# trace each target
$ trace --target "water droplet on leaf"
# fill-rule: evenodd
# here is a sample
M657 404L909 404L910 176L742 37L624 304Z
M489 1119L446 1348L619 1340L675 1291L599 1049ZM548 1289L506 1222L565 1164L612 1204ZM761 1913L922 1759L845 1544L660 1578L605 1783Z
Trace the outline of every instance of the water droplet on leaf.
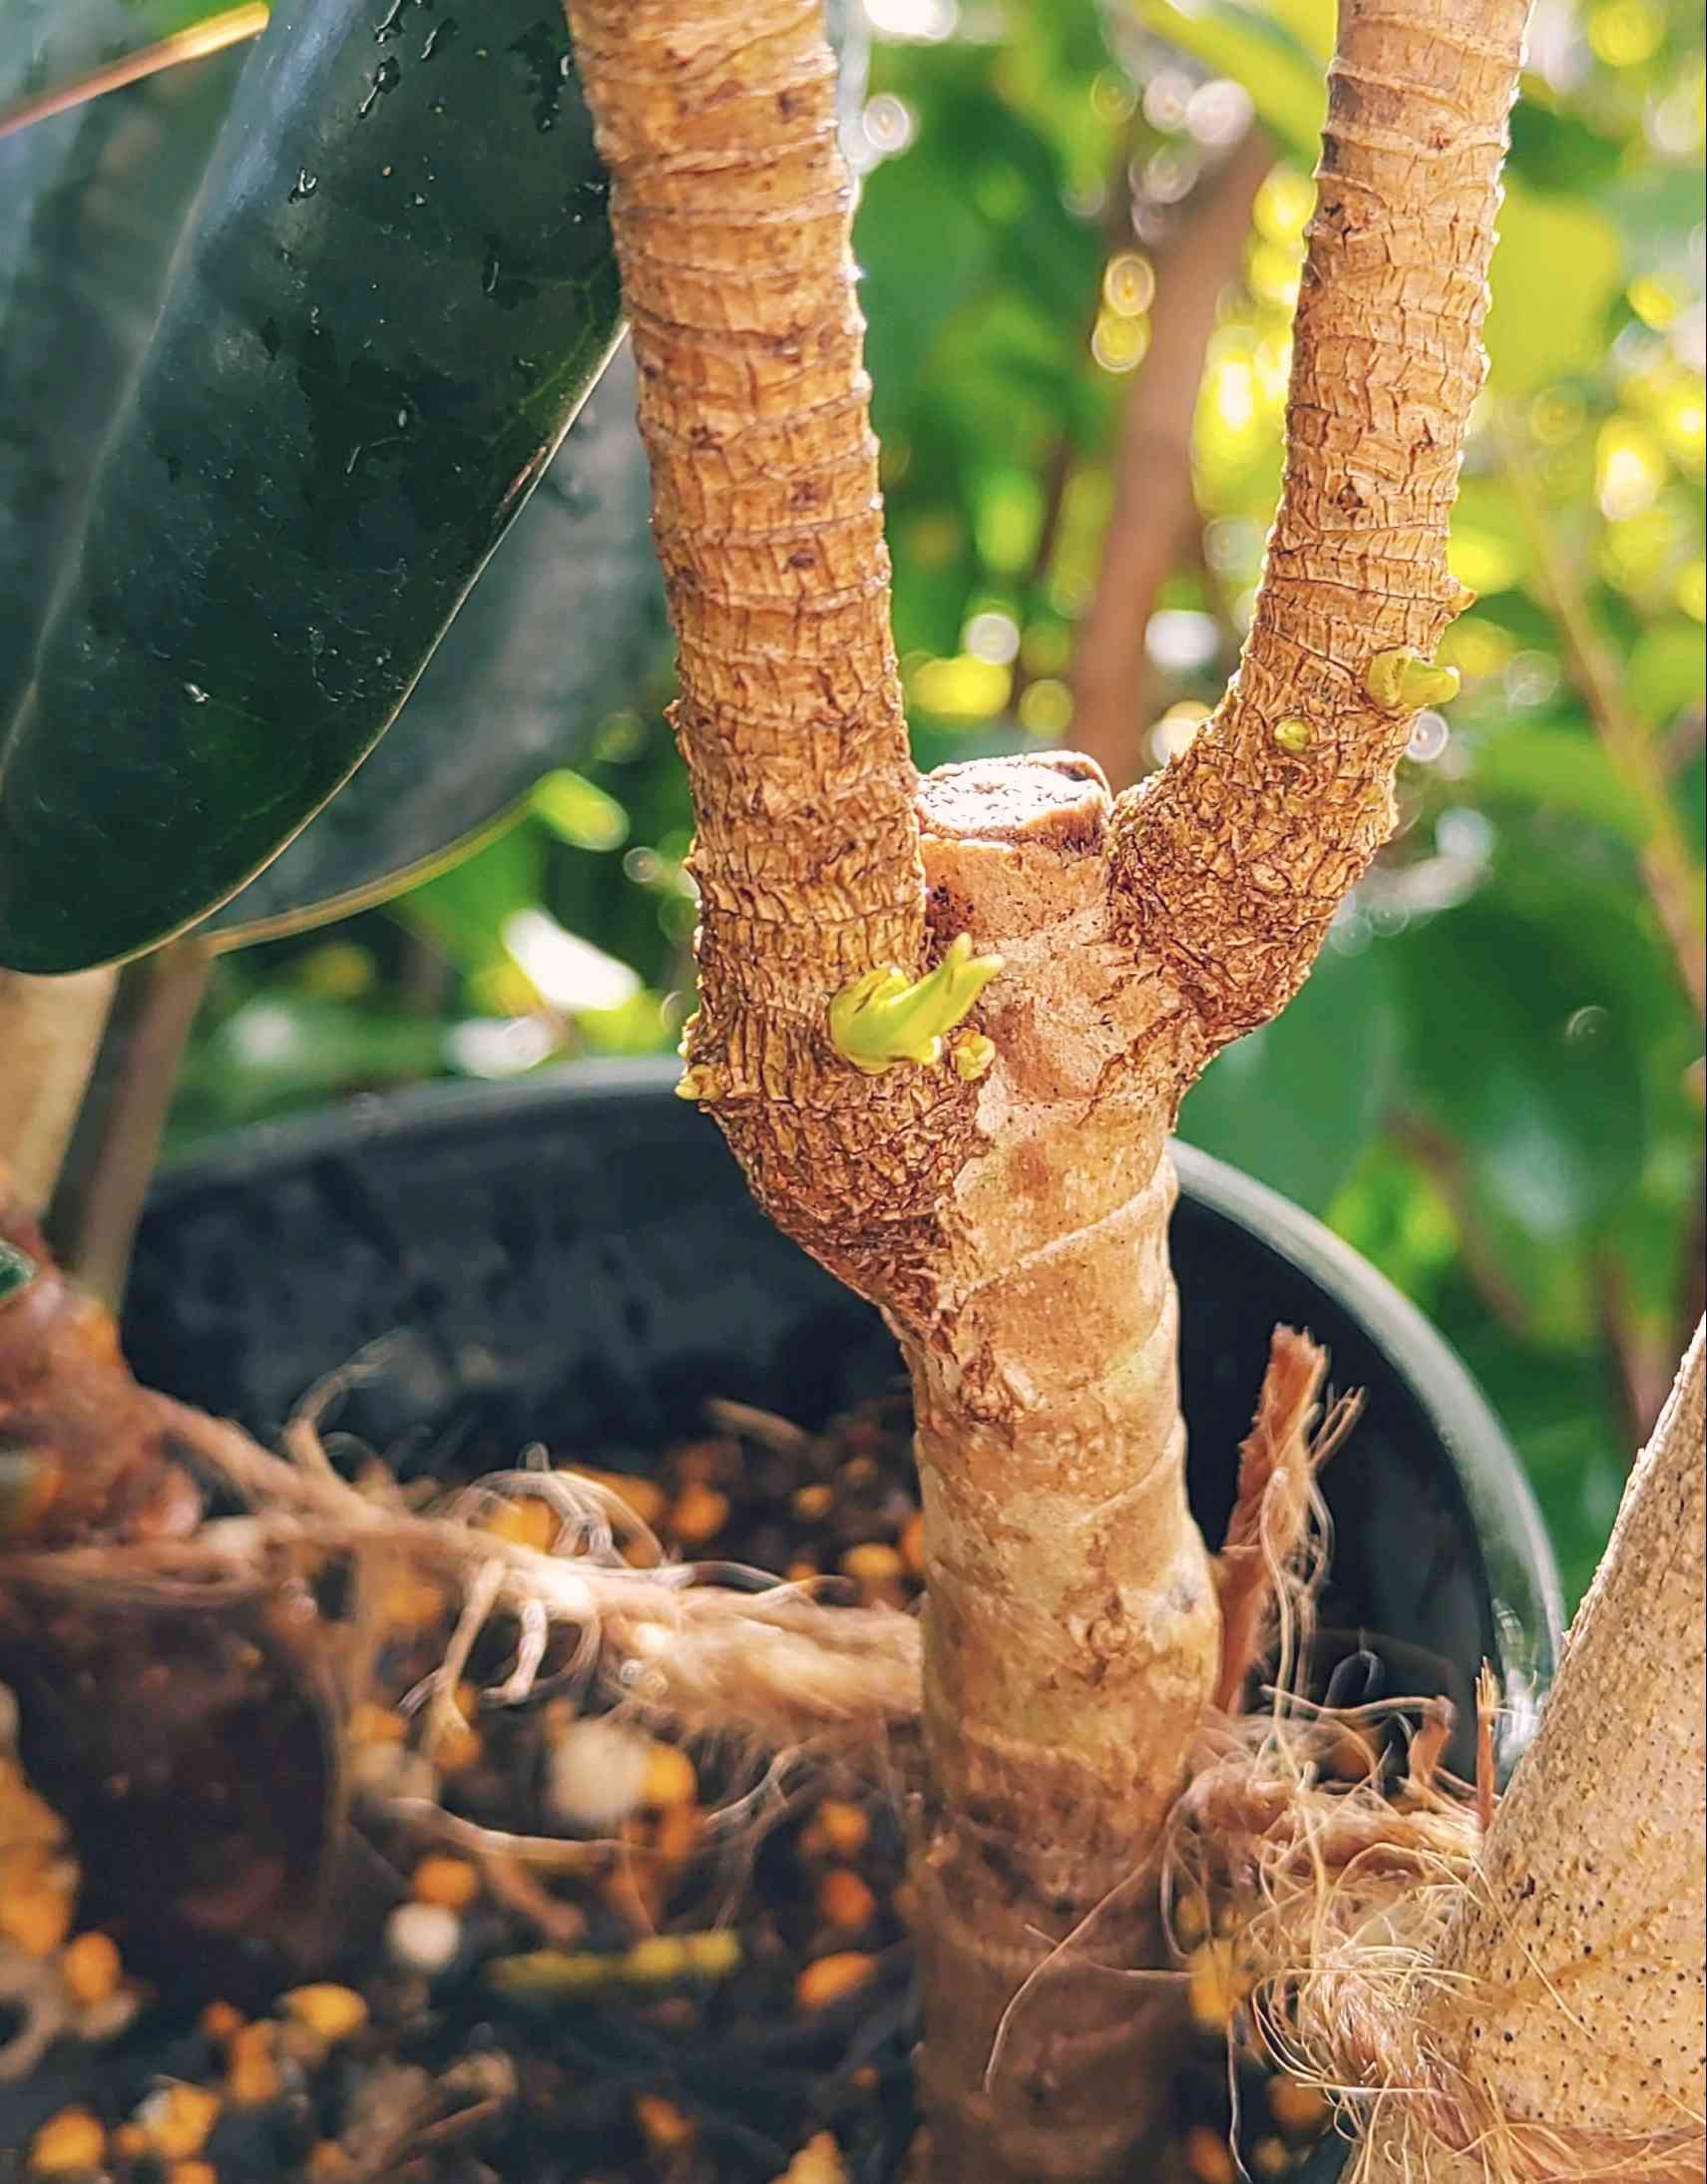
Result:
M395 88L401 77L400 63L394 58L388 58L379 64L370 83L367 93L357 111L357 119L365 118L379 99Z

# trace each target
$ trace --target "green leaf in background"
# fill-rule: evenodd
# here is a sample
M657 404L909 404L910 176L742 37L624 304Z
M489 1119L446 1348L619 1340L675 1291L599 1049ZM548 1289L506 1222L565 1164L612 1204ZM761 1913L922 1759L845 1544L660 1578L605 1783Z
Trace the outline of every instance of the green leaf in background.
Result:
M1240 82L1251 98L1259 118L1304 173L1314 172L1326 110L1323 56L1305 30L1320 31L1318 7L1286 11L1297 20L1234 0L1209 0L1203 5L1176 5L1173 0L1134 0L1134 13L1145 28L1172 43L1215 72ZM1332 15L1326 21L1326 38L1331 49Z
M25 971L62 971L136 952L202 916L257 871L335 790L380 735L609 355L619 304L603 175L574 83L562 11L547 0L486 0L475 25L400 0L380 21L345 0L298 0L281 8L243 70L207 183L178 248L142 366L100 452L73 557L59 569L27 691L0 730L0 960Z
M1381 943L1348 955L1331 945L1323 952L1304 989L1280 1018L1228 1048L1213 1062L1182 1107L1179 1132L1186 1140L1240 1167L1312 1212L1322 1213L1382 1123L1393 1093L1400 1033Z
M1646 841L1649 829L1641 797L1617 770L1588 730L1512 718L1480 741L1475 748L1472 781L1479 802L1517 805L1566 815L1609 829L1637 849Z
M1555 1250L1595 1226L1635 1186L1647 1144L1643 1069L1632 1009L1610 962L1594 960L1575 944L1583 925L1621 915L1599 889L1586 886L1555 894L1546 918L1515 901L1481 896L1413 927L1388 945L1405 998L1406 1080L1430 1117L1463 1151L1468 1191L1492 1222L1503 1218L1542 1250Z
M544 882L545 839L524 817L476 853L410 891L394 912L403 924L435 944L479 987L490 984L509 964L502 937L507 919L539 904ZM483 991L476 997L489 1006L495 996Z
M357 1007L290 994L268 995L247 1002L223 1022L198 1050L180 1085L175 1133L181 1139L209 1126L222 1128L258 1120L328 1096L375 1090L440 1074L445 1062L446 1029L436 1021L383 1008Z
M481 851L408 895L398 914L400 921L431 942L460 968L478 1005L495 1013L521 1015L542 1007L564 1023L625 1012L640 996L641 982L630 966L564 927L541 903L548 838L545 826L525 818ZM651 997L651 1045L657 1042L656 996ZM555 799L564 802L561 780Z
M1658 726L1667 726L1685 707L1700 707L1703 676L1703 637L1700 625L1679 621L1644 632L1632 651L1622 686L1625 699L1640 717Z
M1513 176L1507 179L1491 278L1493 301L1485 332L1491 362L1490 386L1506 396L1529 394L1557 378L1590 369L1604 349L1606 314L1624 279L1622 247L1614 224L1587 199L1540 193Z
M577 848L605 851L621 847L629 832L628 816L620 803L584 777L565 767L539 781L532 795L532 809L561 840Z
M1602 133L1579 116L1563 113L1545 103L1544 89L1530 76L1508 122L1510 145L1506 169L1507 180L1514 175L1535 189L1570 194L1597 190L1612 180L1620 165L1621 149L1616 140Z

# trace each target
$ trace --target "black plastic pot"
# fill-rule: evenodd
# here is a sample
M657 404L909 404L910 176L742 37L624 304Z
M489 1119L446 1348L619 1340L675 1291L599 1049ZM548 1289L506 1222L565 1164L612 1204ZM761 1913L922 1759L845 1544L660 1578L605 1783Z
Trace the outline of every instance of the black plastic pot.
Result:
M713 1124L672 1095L673 1064L589 1065L508 1088L430 1088L238 1133L165 1174L151 1196L140 1235L124 1332L140 1377L271 1436L309 1386L375 1344L337 1419L408 1473L465 1477L510 1461L532 1441L601 1462L645 1455L699 1425L707 1395L754 1401L809 1426L892 1380L899 1361L879 1318L770 1227L754 1206ZM1182 1381L1193 1505L1211 1544L1220 1537L1274 1323L1305 1325L1330 1347L1335 1385L1366 1391L1365 1418L1325 1481L1336 1533L1332 1581L1322 1604L1324 1671L1341 1698L1444 1691L1469 1719L1473 1677L1485 1657L1500 1674L1510 1707L1501 1759L1507 1767L1525 1739L1556 1658L1562 1611L1552 1556L1514 1454L1463 1366L1389 1283L1320 1225L1221 1163L1182 1145L1173 1252L1182 1301ZM1344 2151L1324 2146L1308 2175L1331 2178ZM1454 1763L1472 1764L1462 1734Z
M810 1426L894 1376L896 1351L876 1315L767 1224L708 1119L671 1095L673 1064L585 1065L507 1088L429 1088L238 1133L166 1173L152 1193L140 1236L124 1331L140 1377L270 1436L311 1383L388 1336L338 1420L413 1472L472 1476L539 1440L562 1452L648 1451L697 1426L708 1394L757 1402ZM1173 1248L1183 1307L1181 1368L1193 1504L1211 1543L1220 1536L1274 1322L1307 1326L1330 1347L1335 1384L1366 1390L1366 1416L1325 1482L1335 1525L1334 1576L1322 1619L1349 1655L1370 1638L1388 1689L1440 1690L1464 1703L1482 1658L1493 1661L1514 1702L1507 1761L1554 1666L1561 1607L1551 1553L1513 1452L1462 1365L1391 1285L1321 1226L1225 1165L1181 1145Z

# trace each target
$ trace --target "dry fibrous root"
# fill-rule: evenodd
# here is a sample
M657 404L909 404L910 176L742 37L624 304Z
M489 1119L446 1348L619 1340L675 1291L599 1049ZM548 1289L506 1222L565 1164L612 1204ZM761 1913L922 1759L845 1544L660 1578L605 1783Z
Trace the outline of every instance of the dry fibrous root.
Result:
M1326 1513L1315 1488L1316 1477L1349 1435L1362 1411L1361 1395L1340 1396L1319 1416L1318 1405L1328 1368L1327 1356L1305 1333L1279 1326L1271 1339L1270 1357L1251 1433L1242 1446L1236 1500L1214 1569L1221 1616L1221 1664L1213 1702L1222 1713L1237 1713L1251 1672L1279 1641L1276 1681L1287 1687L1307 1641L1310 1611L1324 1571L1328 1547Z
M812 1582L791 1583L722 1563L669 1563L622 1499L604 1484L568 1471L526 1470L493 1476L427 1512L411 1511L395 1494L350 1485L327 1462L301 1419L287 1438L300 1462L273 1456L236 1428L165 1398L155 1398L176 1441L239 1494L251 1510L229 1536L212 1525L193 1542L148 1550L156 1572L214 1571L236 1554L251 1568L257 1557L346 1554L444 1581L462 1601L448 1651L426 1692L429 1741L460 1724L455 1691L481 1631L498 1616L513 1617L519 1633L515 1661L491 1699L514 1704L531 1697L550 1631L572 1626L580 1635L575 1665L631 1703L672 1721L684 1731L740 1735L772 1748L864 1739L911 1718L918 1706L918 1632L912 1618L885 1609L827 1605ZM556 1551L543 1550L495 1532L481 1521L503 1500L522 1495L554 1506L562 1523ZM638 1567L625 1562L622 1546L649 1542L649 1559Z
M1193 1930L1211 1924L1224 1938L1229 1972L1249 1994L1231 2034L1324 2091L1349 2099L1391 2068L1398 2083L1407 2068L1399 2044L1407 1982L1427 1965L1455 1892L1474 1885L1484 1836L1475 1791L1440 1773L1439 1757L1453 1723L1445 1701L1395 1701L1353 1710L1321 1710L1278 1691L1269 1710L1206 1728L1191 1784L1171 1818L1162 1887L1170 1919ZM1399 1782L1391 1780L1380 1757L1395 1724L1412 1730L1409 1766Z
M1280 1686L1267 1712L1208 1729L1168 1834L1164 1894L1224 1935L1249 1997L1233 2032L1337 2102L1347 2135L1358 2135L1357 2184L1678 2184L1701 2175L1704 2155L1702 1901L1703 1769L1703 1338L1700 1330L1651 1445L1632 1476L1613 1540L1578 1619L1540 1730L1502 1799L1494 1797L1492 1677L1479 1688L1478 1781L1457 1783L1439 1765L1453 1724L1443 1701L1328 1713ZM1382 1756L1398 1718L1412 1731L1404 1776L1390 1781Z
M111 1315L62 1274L29 1213L0 1187L0 1453L10 1494L0 1512L0 1667L19 1694L42 1787L85 1851L89 1893L145 1966L190 1932L211 1969L222 1944L267 1942L297 1962L319 1955L349 1795L373 1789L352 1760L351 1715L366 1694L384 1641L386 1587L433 1589L453 1621L442 1663L412 1694L420 1713L416 1786L432 1783L431 1753L464 1727L457 1694L478 1639L491 1623L514 1635L513 1659L483 1704L523 1703L548 1665L555 1682L777 1757L755 1790L719 1817L726 1833L781 1800L776 1784L796 1756L883 1750L888 1731L917 1715L920 1677L918 1623L884 1608L830 1606L817 1587L722 1563L671 1563L609 1480L540 1467L503 1474L421 1508L374 1462L351 1484L327 1458L317 1420L348 1372L312 1394L273 1455L235 1428L141 1389L127 1370ZM559 1866L586 1861L587 1845L473 1830L482 1862ZM517 1499L558 1518L549 1551L506 1535L496 1519ZM454 1817L397 1785L390 1816L409 1829L446 1828ZM332 1571L347 1579L339 1613L324 1614L314 1590ZM202 1521L211 1488L245 1506L246 1516ZM139 1896L123 1884L141 1859L158 1885Z

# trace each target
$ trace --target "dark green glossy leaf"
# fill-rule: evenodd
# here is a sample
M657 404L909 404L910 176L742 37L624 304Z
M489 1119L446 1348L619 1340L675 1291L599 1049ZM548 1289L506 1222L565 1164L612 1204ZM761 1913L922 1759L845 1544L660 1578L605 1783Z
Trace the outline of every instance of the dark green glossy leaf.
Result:
M286 4L243 73L191 226L177 254L144 362L103 443L73 564L58 574L29 688L0 735L0 960L30 971L60 971L138 951L203 916L262 866L351 772L396 713L457 605L542 471L611 348L618 300L602 174L574 82L561 10L548 0L491 0L465 21L398 0L383 15L339 0Z
M634 371L626 343L433 655L392 729L343 789L273 863L216 914L210 928L223 946L317 922L393 893L486 831L548 771L580 756L603 716L631 697L666 636L661 584L649 540L647 472L634 421Z
M247 52L237 49L163 74L0 140L0 723L10 717L21 695L63 559L73 549L104 431L146 346L182 226L203 178ZM0 0L0 104L70 80L206 12L199 0L176 0L145 12L112 0Z
M1350 956L1327 948L1302 992L1277 1020L1231 1046L1214 1061L1181 1109L1180 1133L1186 1140L1242 1168L1311 1211L1323 1211L1381 1124L1393 1089L1400 1036L1381 943Z

